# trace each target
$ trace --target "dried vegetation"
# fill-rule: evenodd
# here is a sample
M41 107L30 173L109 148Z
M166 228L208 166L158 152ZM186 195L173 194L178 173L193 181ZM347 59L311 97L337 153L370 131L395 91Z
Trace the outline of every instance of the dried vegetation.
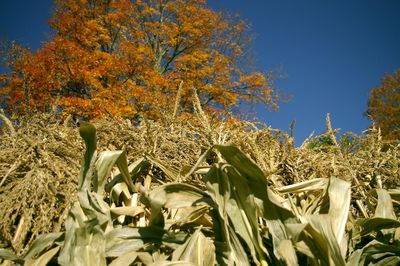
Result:
M94 122L97 129L98 150L126 150L128 161L133 162L145 156L152 162L150 174L152 187L171 182L182 182L204 188L205 184L201 179L201 175L186 175L203 153L215 144L228 144L236 146L255 162L268 178L268 185L277 192L280 187L311 179L337 177L352 183L351 218L372 217L377 201L377 196L370 192L374 188L384 188L393 192L395 212L399 216L399 203L396 199L400 181L400 147L398 142L387 143L383 142L377 129L371 129L360 136L345 137L340 140L336 140L336 131L331 128L328 115L327 120L327 132L323 135L308 139L298 148L294 147L294 139L284 132L253 123L242 121L222 122L207 116L201 111L187 119L166 117L163 121L157 122L144 120L138 125L134 125L128 120L106 118ZM84 151L84 145L76 127L68 117L63 123L53 114L37 114L32 116L15 119L11 122L4 118L3 133L0 137L0 214L3 218L0 222L0 240L3 247L10 247L19 254L41 233L60 231L70 208L77 199L78 176ZM221 155L212 151L203 163L207 167L218 161Z

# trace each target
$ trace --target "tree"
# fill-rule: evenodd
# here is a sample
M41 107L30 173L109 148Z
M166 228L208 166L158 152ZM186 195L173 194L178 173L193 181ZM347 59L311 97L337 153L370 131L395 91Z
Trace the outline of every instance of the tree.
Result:
M377 126L381 129L382 136L389 140L400 140L400 70L397 70L394 74L385 76L382 81L381 85L372 89L371 89L368 101L368 107L366 114L373 122Z
M25 51L24 55L13 60L8 84L3 90L8 108L14 112L25 112L32 109L45 110L49 105L56 106L67 112L74 112L91 117L101 116L107 113L119 116L132 117L139 113L144 112L149 116L157 118L161 113L171 110L179 85L183 81L182 98L182 111L192 111L191 100L196 89L204 109L211 111L230 109L242 101L266 103L270 106L277 106L272 90L265 75L259 72L246 72L240 63L240 59L245 52L248 36L248 24L237 18L229 18L208 8L204 0L54 0L55 9L49 24L53 31L53 37L44 44L43 48L33 54Z

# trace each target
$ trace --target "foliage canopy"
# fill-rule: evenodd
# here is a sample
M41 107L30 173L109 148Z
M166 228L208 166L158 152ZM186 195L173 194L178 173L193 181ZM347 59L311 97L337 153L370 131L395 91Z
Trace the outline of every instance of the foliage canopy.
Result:
M54 0L54 12L49 22L53 35L35 54L19 46L12 50L15 56L10 57L9 65L11 72L2 91L2 99L11 112L21 113L57 107L68 113L75 112L92 118L108 114L126 117L132 117L142 112L155 119L163 112L171 110L180 82L184 85L180 90L182 112L192 112L193 108L191 99L195 88L204 108L210 110L228 110L242 101L252 102L256 101L276 107L276 103L265 75L259 72L244 71L241 60L245 54L247 45L250 40L247 23L235 16L228 17L207 7L205 0L113 0L109 1L97 0Z
M400 70L398 70L391 75L386 75L383 79L381 85L372 89L370 97L368 101L368 108L366 113L381 130L383 137L389 140L396 140L400 139Z

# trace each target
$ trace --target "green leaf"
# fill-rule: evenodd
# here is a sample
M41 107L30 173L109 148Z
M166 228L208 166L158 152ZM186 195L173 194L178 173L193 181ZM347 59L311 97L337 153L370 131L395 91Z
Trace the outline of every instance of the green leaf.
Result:
M134 187L128 167L127 162L126 151L106 151L100 153L98 159L96 163L96 175L97 179L94 183L98 185L93 189L100 194L104 189L105 184L107 176L109 176L111 171L115 164L117 164L119 170L122 178L128 187L131 192L137 192L135 187Z
M59 264L66 265L73 265L81 263L85 265L105 265L105 252L104 231L108 231L112 225L108 206L96 193L87 191L85 190L78 193L79 202L76 202L71 209L65 222L66 233L65 234L65 239L58 260Z
M150 265L151 266L196 266L198 265L189 262L183 261L157 261L157 262Z
M102 193L107 179L106 179L110 174L112 169L123 152L124 151L105 151L100 153L99 152L98 158L95 165L96 169L97 184L98 185L94 186L94 191L98 193Z
M358 265L387 265L398 265L400 258L400 247L393 245L384 244L376 240L373 240L361 249L361 254L358 252L357 256L352 257L352 262L356 261L355 259L359 258Z
M82 121L80 125L79 130L80 136L85 140L86 149L79 178L78 184L78 188L80 189L84 188L88 189L90 185L91 174L88 173L90 169L93 164L95 158L96 144L96 128L92 124Z
M261 207L260 211L268 221L279 221L282 223L285 221L290 222L296 222L295 217L292 212L284 207L272 197L268 195L274 193L267 189L267 179L257 165L255 164L237 148L232 146L215 145L215 149L219 151L224 159L230 164L237 169L237 171L243 175L247 180L248 185L252 190L253 195L256 199L256 203ZM278 236L282 236L286 235L283 231L283 224L281 224L275 233Z
M211 204L209 198L204 192L193 186L187 184L177 183L172 183L163 185L156 188L148 194L143 193L141 199L151 210L150 223L151 226L158 226L162 228L164 227L164 217L162 214L162 208L180 208L200 205L204 205Z
M340 266L345 265L345 262L339 245L331 225L331 216L324 214L318 215L311 215L307 217L309 224L304 230L311 236L303 239L310 248L310 251L314 254L314 258L318 261L323 265L336 265Z
M106 265L105 254L105 239L102 230L95 220L93 223L87 223L87 226L76 230L76 240L75 245L71 253L73 254L73 259L72 264L75 264L85 262L84 265Z
M249 265L247 255L234 230L231 226L229 222L227 206L230 198L231 188L227 179L227 176L222 174L220 168L213 166L210 170L206 177L207 181L207 191L215 203L215 209L213 212L213 224L215 236L216 259L219 264L225 264L230 265L235 262L239 265Z
M279 253L281 258L282 258L286 265L291 266L296 266L298 265L298 261L296 251L291 241L289 240L283 240L279 242L277 249L277 253Z
M71 230L68 232L72 236L68 239L71 242L67 242L63 247L62 252L58 258L58 262L63 265L76 265L80 264L87 265L106 265L105 256L105 244L104 239L103 232L95 220L90 221L86 222L84 227L75 228L75 230Z
M147 172L148 172L152 164L148 162L145 157L142 157L129 165L128 168L132 181L134 182L140 177ZM106 183L106 190L108 193L111 189L113 187L121 182L123 182L123 178L121 174L117 174L107 185Z
M264 253L266 250L262 243L261 237L258 230L257 211L256 205L254 201L254 197L250 190L245 178L236 171L229 164L219 164L212 167L210 171L206 177L208 190L211 196L217 204L214 204L219 211L221 221L224 221L225 232L229 232L229 226L241 237L247 245L255 261L264 260ZM242 250L234 250L233 236L227 235L226 237L232 253L240 253Z
M47 250L55 244L55 242L60 240L64 237L64 233L62 232L58 232L60 233L51 233L38 236L37 238L32 244L29 249L27 253L25 254L24 259L29 259L34 258L40 256L43 252Z
M351 191L350 183L337 178L330 178L326 188L319 199L320 207L316 214L303 216L301 217L302 223L310 223L304 229L304 234L300 236L299 230L295 228L297 230L296 235L297 240L302 242L295 244L301 252L309 256L311 260L318 264L345 265L344 257L347 251L347 241L345 233L345 227L348 219L348 215L350 207Z
M199 229L194 232L184 244L180 246L173 252L172 257L172 261L184 261L193 263L195 265L202 265L206 266L211 265L215 265L215 249L213 243L210 239L206 237L202 234L201 229Z
M358 249L352 253L349 257L346 263L346 266L355 266L357 265L361 266L365 265L360 263L362 252L364 250L360 249Z
M78 196L80 207L83 210L84 214L82 217L85 220L89 219L90 220L95 219L100 227L105 231L109 231L112 227L112 222L110 216L110 209L108 205L99 194L93 192L85 191L78 192ZM80 227L85 226L84 224L80 223Z
M331 178L329 182L328 188L329 200L329 213L331 225L333 232L338 244L341 248L343 257L345 256L347 250L347 246L344 244L345 240L345 230L346 224L348 220L348 215L350 210L351 192L351 184L343 180L336 178Z
M396 228L400 227L400 222L396 220L392 219L383 218L377 217L372 217L374 218L361 219L357 219L356 222L356 226L360 228L359 229L353 233L353 239L357 239L356 238L365 236L373 232L375 232L384 229L389 229Z
M122 194L122 201L127 205L131 199L131 195L129 191L129 189L126 183L124 182L119 182L121 183L116 183L111 187L110 192L110 197L112 201L113 202L117 205L121 205L121 201L120 199Z
M378 266L396 266L400 265L400 258L398 254L396 255L387 257L379 260L375 265Z
M137 257L137 252L135 251L131 251L133 252L129 252L123 255L118 257L109 264L109 266L114 266L127 265L131 265L135 261Z
M171 183L154 188L149 194L150 199L155 202L159 202L162 207L169 208L178 208L208 204L211 204L211 201L206 193L199 189L193 186L188 184L178 183Z
M166 244L170 243L175 244L182 244L186 239L187 235L184 233L178 233L176 234L168 232L158 227L152 227L134 228L125 227L121 228L117 228L113 230L106 234L106 257L116 257L121 256L129 252L137 251L143 248L145 243L150 244L150 243L159 245L163 243Z
M227 207L227 212L233 227L234 227L236 232L243 238L248 245L255 260L264 260L265 253L267 252L263 244L260 233L259 234L258 221L257 208L252 190L246 179L242 176L234 169L228 166L224 172L228 175L228 179L231 183L233 187L231 190L231 198L228 202Z
M267 187L267 180L262 171L258 167L255 163L254 163L245 155L237 148L233 146L215 145L214 148L220 152L222 156L227 162L233 166L241 173L248 178L250 183L255 184L257 181L259 187L263 188Z
M124 207L119 207L111 208L110 210L113 215L118 215L116 216L124 215L134 217L145 212L144 208L140 206L131 207L129 206L122 206Z
M57 254L60 249L60 246L51 249L36 259L32 258L26 259L25 264L25 265L38 266L44 266L48 264L53 257Z
M110 266L131 265L137 260L143 263L143 265L152 265L157 266L159 261L154 261L152 254L148 252L142 252L132 251L118 257L111 262Z
M284 223L295 223L296 221L295 216L292 211L284 207L277 199L273 192L267 187L267 179L257 165L255 164L245 155L241 151L235 147L231 146L216 145L214 148L221 153L224 160L235 168L238 173L242 176L244 181L239 182L237 178L232 178L231 181L236 182L235 191L241 191L243 184L247 184L247 188L251 191L251 197L254 197L253 201L256 205L258 210L266 220L269 233L272 235L274 245L275 249L281 240L289 239L286 233ZM266 251L253 228L253 234L256 240L253 239L253 244L261 260L263 260L263 255ZM249 208L247 213L252 225L254 225L254 216ZM248 206L248 201L244 204ZM279 254L275 252L275 255L279 256Z
M185 225L189 225L192 227L196 225L200 225L208 227L211 227L212 225L211 217L208 216L209 211L210 207L206 205L202 205L204 206L197 206L181 208L177 209L172 218L173 222L171 226L171 230L173 228L177 228L181 227Z
M19 264L24 264L24 259L18 256L17 256L10 251L5 249L0 249L0 259L11 261L12 261Z
M388 192L393 200L400 201L400 189L389 189Z
M122 151L116 162L121 174L122 174L124 180L128 186L128 189L129 187L131 193L136 192L137 192L136 188L134 186L128 169L126 153L125 151Z

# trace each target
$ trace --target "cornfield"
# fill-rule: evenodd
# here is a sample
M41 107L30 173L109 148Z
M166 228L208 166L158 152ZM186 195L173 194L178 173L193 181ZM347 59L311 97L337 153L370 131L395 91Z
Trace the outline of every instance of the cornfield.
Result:
M362 135L345 134L340 140L327 115L327 130L325 134L309 138L299 147L295 147L293 137L284 132L259 124L242 121L225 121L209 116L198 110L196 115L186 119L166 115L162 121L143 121L136 126L126 119L106 118L90 123L81 123L79 130L69 117L61 123L55 114L41 114L9 120L3 116L3 133L0 137L0 215L0 262L4 265L20 264L33 265L61 264L65 265L398 265L400 261L400 223L399 218L400 189L400 143L384 143L378 129L371 128Z

